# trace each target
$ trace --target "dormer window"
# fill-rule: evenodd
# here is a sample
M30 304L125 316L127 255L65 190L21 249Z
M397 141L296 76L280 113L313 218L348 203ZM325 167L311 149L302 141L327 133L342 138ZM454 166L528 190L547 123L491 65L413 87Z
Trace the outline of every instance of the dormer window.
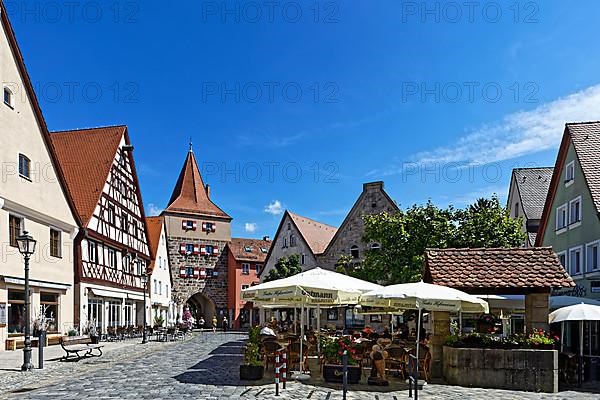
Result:
M569 184L574 181L575 169L575 163L576 162L572 161L565 166L565 184Z
M266 248L262 247L260 249L262 253L266 254L267 252L268 254L268 250Z
M252 253L252 248L249 246L245 246L244 248L244 252L250 253L251 251Z
M14 97L13 93L8 87L4 87L4 101L5 105L9 106L9 107L14 109Z
M31 180L31 162L29 158L23 154L19 154L19 175L24 178Z

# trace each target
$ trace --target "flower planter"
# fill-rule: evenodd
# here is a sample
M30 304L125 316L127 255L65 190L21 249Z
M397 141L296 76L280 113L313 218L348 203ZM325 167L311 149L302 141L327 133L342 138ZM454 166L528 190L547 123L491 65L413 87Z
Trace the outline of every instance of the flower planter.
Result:
M343 365L327 364L323 365L323 377L327 382L336 383L343 383ZM359 382L362 375L362 371L360 366L356 365L349 365L347 379L349 384L355 384Z
M263 378L264 374L264 366L260 365L256 366L257 365L240 365L240 380L259 380Z
M90 339L92 344L99 344L100 338L98 335L90 335Z

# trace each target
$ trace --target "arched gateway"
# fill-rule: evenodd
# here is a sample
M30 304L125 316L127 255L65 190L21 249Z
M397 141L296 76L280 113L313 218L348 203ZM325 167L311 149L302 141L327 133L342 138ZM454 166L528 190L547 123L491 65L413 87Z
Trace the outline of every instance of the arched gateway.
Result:
M178 306L179 319L183 314L183 309L186 304L195 312L194 318L204 317L208 324L216 313L220 324L223 316L227 314L227 261L228 257L226 244L231 241L230 223L232 218L211 201L209 185L204 185L191 145L168 206L163 213L167 230L169 258L173 283L172 295Z

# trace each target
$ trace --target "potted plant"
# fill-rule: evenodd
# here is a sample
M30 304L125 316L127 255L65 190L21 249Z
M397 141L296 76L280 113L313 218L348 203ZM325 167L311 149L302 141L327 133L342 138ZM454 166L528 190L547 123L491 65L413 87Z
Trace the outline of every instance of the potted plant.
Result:
M358 363L356 356L356 350L352 347L353 339L350 337L337 338L331 337L323 337L321 340L321 348L325 363L323 367L323 378L328 382L343 383L343 355L347 354L348 373L347 378L348 383L359 383L362 373L361 367Z
M242 365L240 365L240 380L259 380L263 378L264 374L264 367L260 352L260 327L252 327L249 331L249 337L244 352L244 360Z
M162 327L164 323L164 318L161 316L155 316L154 319L154 329Z
M90 337L92 344L98 344L100 340L100 337L98 333L97 325L97 321L95 319L91 319L87 321L86 326L86 330L88 334Z

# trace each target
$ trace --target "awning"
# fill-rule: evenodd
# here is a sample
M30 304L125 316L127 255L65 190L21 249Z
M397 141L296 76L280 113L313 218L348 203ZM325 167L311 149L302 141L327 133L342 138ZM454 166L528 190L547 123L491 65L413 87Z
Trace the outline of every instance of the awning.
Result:
M89 288L95 296L104 297L109 297L123 299L134 300L139 301L143 301L143 294L137 294L125 292L117 292L108 290L93 288Z
M31 279L29 281L30 286L44 288L64 290L68 290L72 285L68 284L51 282L42 281ZM25 285L25 280L22 278L4 276L3 279L5 283L23 285Z

